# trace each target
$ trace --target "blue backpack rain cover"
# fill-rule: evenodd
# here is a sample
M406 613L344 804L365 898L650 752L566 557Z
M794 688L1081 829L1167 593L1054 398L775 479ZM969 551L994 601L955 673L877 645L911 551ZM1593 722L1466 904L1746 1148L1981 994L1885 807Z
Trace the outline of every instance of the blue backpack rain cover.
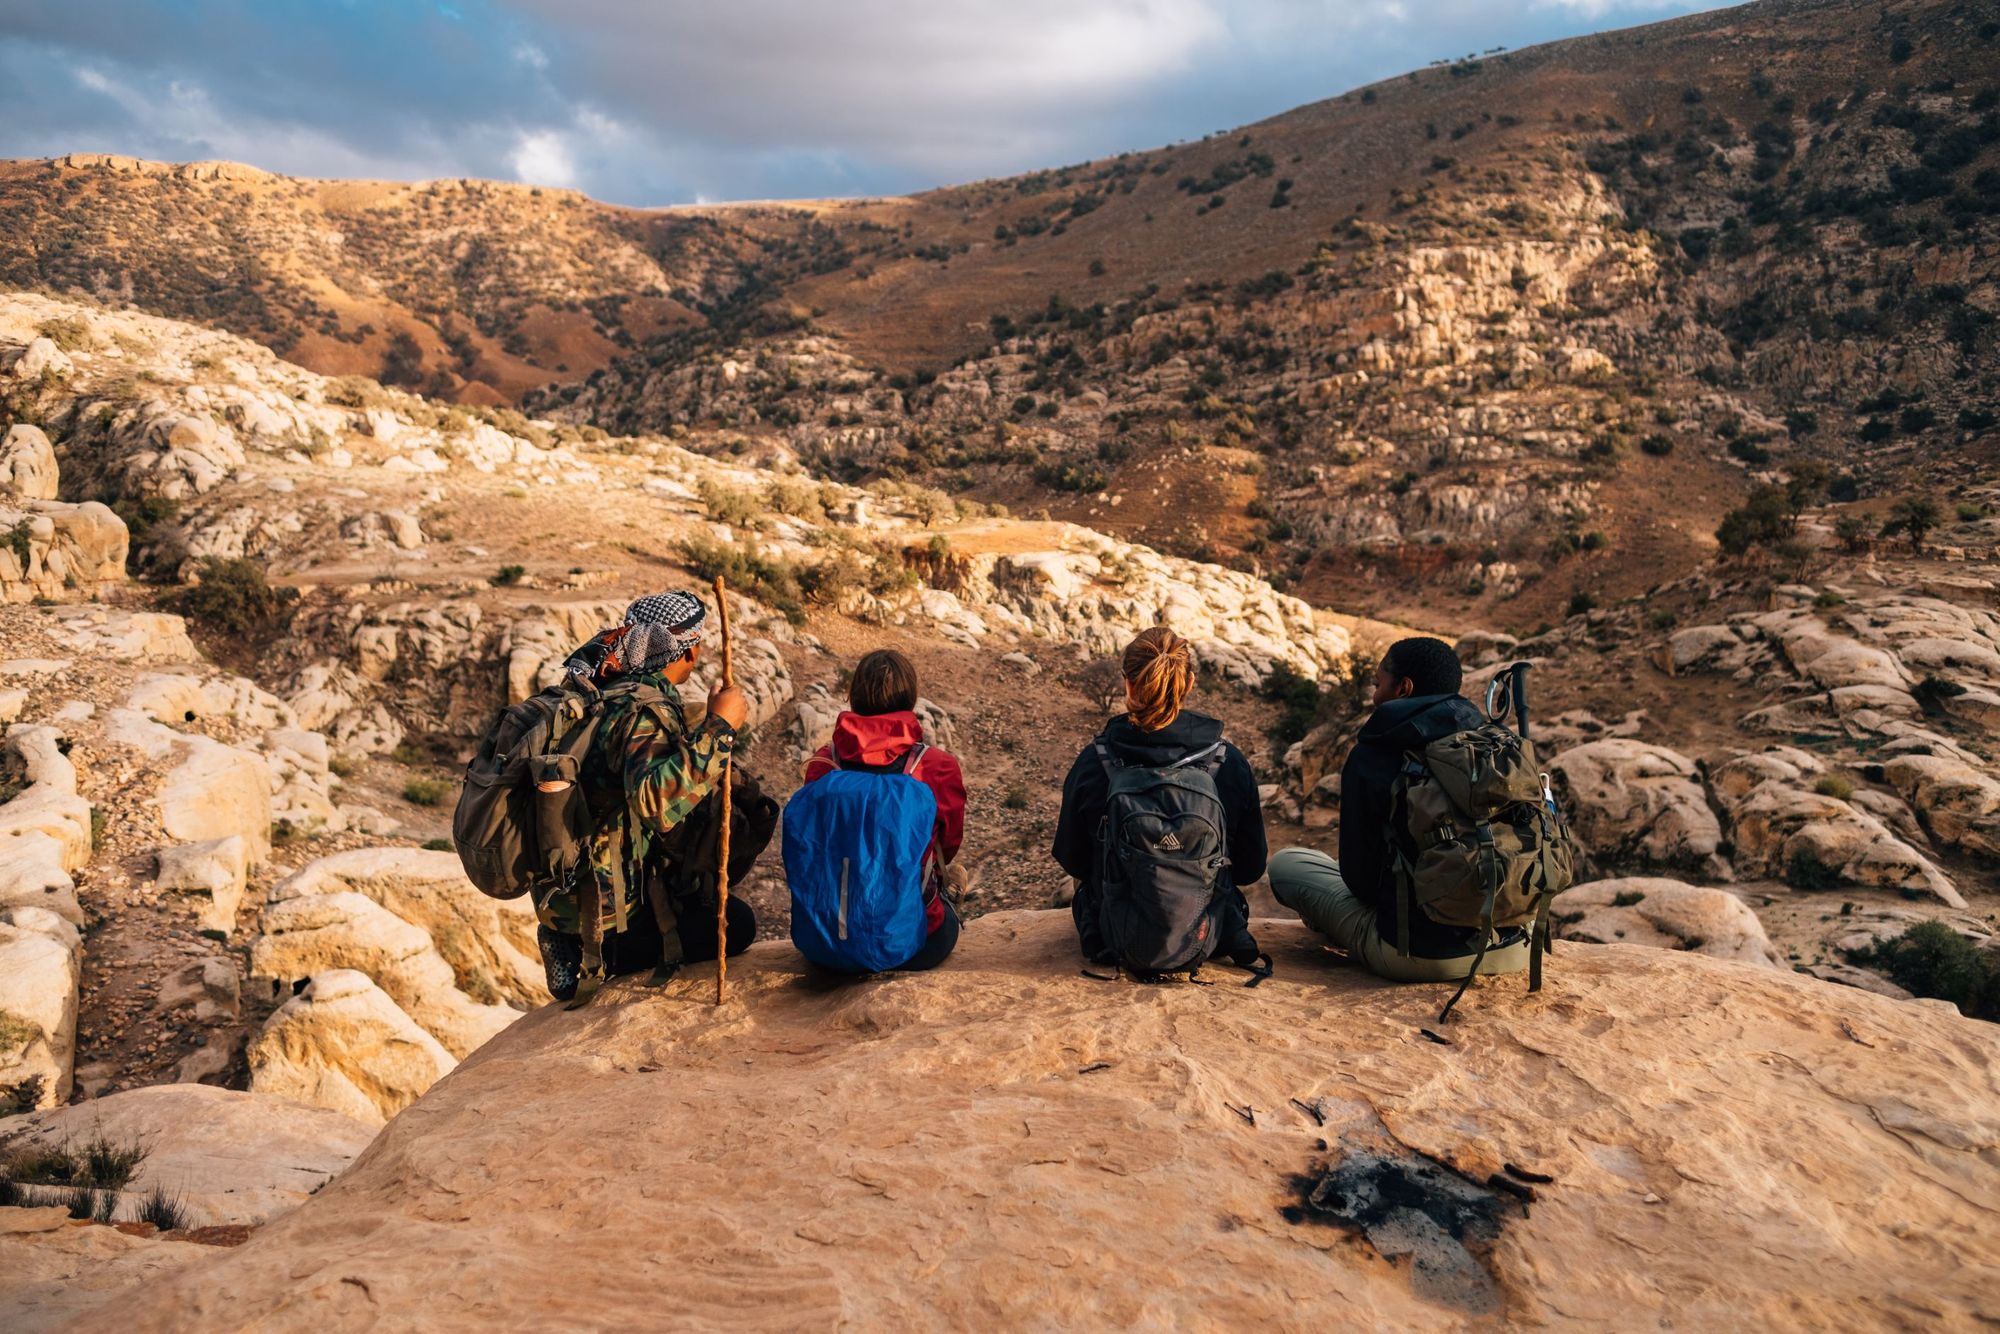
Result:
M901 772L885 773L838 769L801 788L784 807L782 856L791 896L791 939L806 959L823 967L846 972L882 972L907 963L926 943L923 883L936 816L936 800L928 785L909 775L925 747L911 748Z

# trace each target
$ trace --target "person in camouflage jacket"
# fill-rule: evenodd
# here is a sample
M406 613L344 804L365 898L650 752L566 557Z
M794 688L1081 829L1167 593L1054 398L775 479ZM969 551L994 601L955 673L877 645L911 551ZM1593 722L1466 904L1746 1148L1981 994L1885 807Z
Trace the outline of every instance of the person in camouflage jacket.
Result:
M569 657L565 669L600 686L636 679L645 690L612 698L578 774L594 823L574 882L538 899L539 940L552 996L565 1000L594 991L607 976L685 957L713 957L714 923L689 923L693 940L662 916L645 891L661 841L722 782L739 728L747 721L747 702L734 686L720 686L709 695L705 719L690 730L678 691L699 664L706 608L691 594L675 592L635 600L620 624L602 631ZM663 959L664 936L679 936L675 959ZM732 917L730 942L740 934Z

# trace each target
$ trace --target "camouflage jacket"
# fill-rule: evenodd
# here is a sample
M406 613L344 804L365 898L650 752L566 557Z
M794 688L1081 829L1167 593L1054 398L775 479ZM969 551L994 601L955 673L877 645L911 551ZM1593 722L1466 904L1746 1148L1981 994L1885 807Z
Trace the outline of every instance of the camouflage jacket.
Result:
M584 934L579 893L596 893L597 922L601 931L624 930L631 913L651 911L644 899L644 869L656 840L684 820L721 780L736 740L735 731L721 719L709 718L690 732L677 690L662 676L653 672L637 679L661 692L662 700L647 704L623 696L612 700L579 776L597 825L587 842L576 885L559 889L538 902L541 924L571 934Z

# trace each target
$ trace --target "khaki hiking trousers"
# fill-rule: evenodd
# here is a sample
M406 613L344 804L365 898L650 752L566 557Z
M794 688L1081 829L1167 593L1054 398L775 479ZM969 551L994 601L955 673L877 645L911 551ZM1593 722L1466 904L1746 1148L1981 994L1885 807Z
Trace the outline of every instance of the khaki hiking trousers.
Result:
M1438 959L1404 956L1378 932L1375 911L1356 897L1346 885L1336 860L1315 849L1294 847L1281 850L1269 859L1268 877L1274 895L1280 903L1298 913L1304 922L1379 977L1398 982L1457 982L1465 979L1475 955ZM1506 947L1489 949L1478 970L1483 976L1519 973L1529 966L1530 942L1525 939Z

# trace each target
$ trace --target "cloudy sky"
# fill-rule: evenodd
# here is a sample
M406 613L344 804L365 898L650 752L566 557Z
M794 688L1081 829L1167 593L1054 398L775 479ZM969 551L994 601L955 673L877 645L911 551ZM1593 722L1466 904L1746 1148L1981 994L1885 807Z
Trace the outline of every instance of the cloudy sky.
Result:
M578 188L629 205L894 192L1065 163L1226 129L1444 57L1619 27L1713 6L1716 0L0 0L0 157L105 151L172 160L228 158L296 175L413 178L472 175Z

